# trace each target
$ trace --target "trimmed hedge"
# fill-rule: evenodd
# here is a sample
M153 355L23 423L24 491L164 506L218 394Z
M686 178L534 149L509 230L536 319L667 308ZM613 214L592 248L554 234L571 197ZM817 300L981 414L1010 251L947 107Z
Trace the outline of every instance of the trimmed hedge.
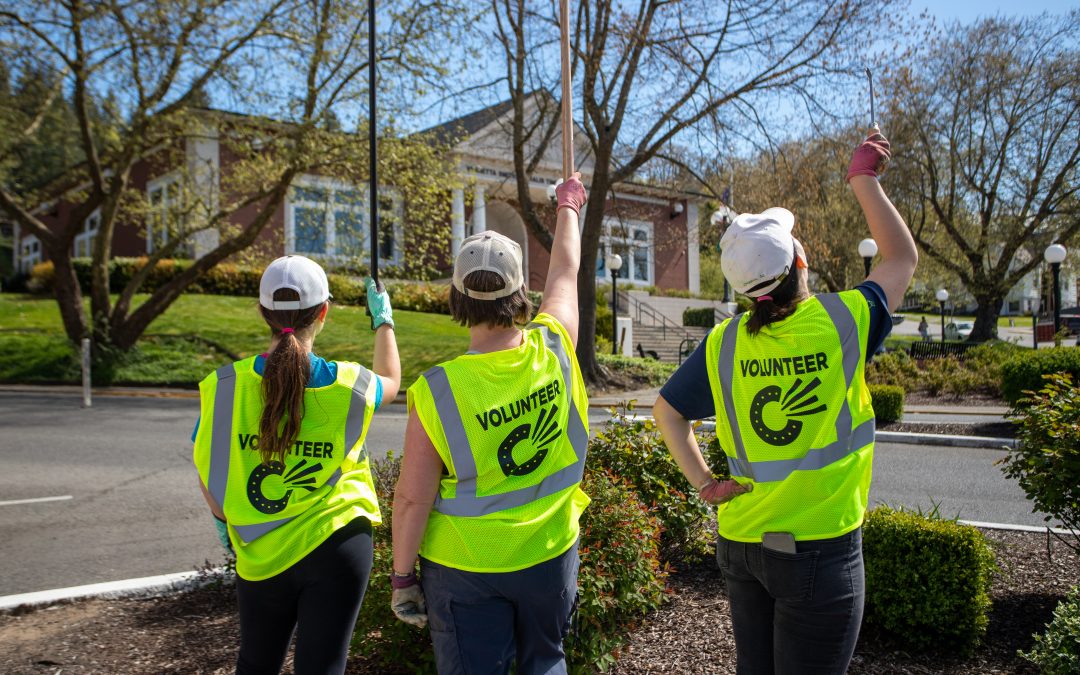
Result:
M987 612L991 605L989 593L994 563L994 554L980 531L973 527L882 506L868 513L864 525L864 546L867 593L864 621L882 628L906 648L921 650L931 647L969 652L980 642L988 623Z
M872 401L872 405L876 419L878 423L886 424L901 420L903 413L905 391L902 387L890 385L868 385Z
M1044 634L1034 636L1035 643L1030 652L1019 652L1020 656L1035 664L1044 675L1072 675L1080 672L1080 587L1073 587L1066 598L1054 609L1053 618Z
M712 307L692 308L687 307L683 313L682 322L684 326L693 326L710 328L715 325L715 312Z
M1001 366L1002 394L1007 401L1014 404L1021 399L1026 391L1037 391L1045 385L1044 376L1056 373L1070 373L1075 381L1080 381L1080 349L1073 347L1057 347L1048 349L1028 350L1015 354Z

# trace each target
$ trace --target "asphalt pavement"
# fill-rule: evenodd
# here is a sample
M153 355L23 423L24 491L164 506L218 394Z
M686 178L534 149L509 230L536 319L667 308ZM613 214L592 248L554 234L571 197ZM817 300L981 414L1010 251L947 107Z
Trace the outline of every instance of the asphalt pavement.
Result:
M92 409L80 409L80 398L72 393L0 390L0 540L5 541L0 553L0 595L5 595L185 571L224 559L208 511L195 482L190 437L198 411L197 400L190 398L96 397ZM1021 490L992 464L1003 455L1003 451L878 443L875 459L871 501L929 509L937 501L943 514L969 520L1042 526L1042 517L1033 514ZM396 403L379 412L368 436L369 449L375 456L400 447L406 419L405 406ZM606 410L598 406L590 411L590 422L598 426L607 416Z

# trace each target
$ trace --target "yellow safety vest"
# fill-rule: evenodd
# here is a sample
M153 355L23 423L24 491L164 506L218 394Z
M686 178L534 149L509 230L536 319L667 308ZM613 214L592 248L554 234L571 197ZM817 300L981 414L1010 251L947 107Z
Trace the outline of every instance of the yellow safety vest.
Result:
M524 329L523 344L517 348L484 354L466 354L426 371L408 391L409 411L415 410L446 468L419 552L424 558L457 569L478 572L504 572L523 569L558 556L570 548L578 538L578 519L590 500L580 488L588 443L587 396L572 344L564 328L552 317L542 313Z
M727 456L730 474L741 483L753 482L753 491L718 507L719 534L727 539L759 543L764 532L791 532L798 541L837 537L860 526L866 509L871 475L875 424L869 391L864 381L865 347L869 326L869 306L860 291L854 290L836 294L817 295L801 303L793 315L763 328L755 337L744 330L746 315L737 316L716 326L707 338L708 373L716 411L718 439Z
M298 438L282 462L263 463L257 449L260 419L263 409L262 378L254 369L255 357L223 366L200 382L201 416L194 448L194 462L204 486L226 516L230 538L237 555L237 574L250 581L269 578L296 563L338 529L360 515L375 524L382 522L364 442L373 411L377 385L374 373L356 363L337 362L337 380L331 385L305 389L303 418Z

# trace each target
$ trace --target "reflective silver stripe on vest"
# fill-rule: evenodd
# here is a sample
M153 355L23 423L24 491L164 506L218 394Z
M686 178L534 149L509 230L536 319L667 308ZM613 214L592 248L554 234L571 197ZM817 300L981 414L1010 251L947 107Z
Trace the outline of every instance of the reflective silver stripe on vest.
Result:
M484 496L477 496L477 472L474 455L464 427L456 400L445 371L441 366L434 367L425 374L446 439L457 476L455 498L437 497L433 509L445 515L475 517L525 505L567 489L581 482L584 470L588 441L588 435L571 393L571 362L558 335L545 326L537 324L529 324L526 329L540 329L546 346L558 358L564 381L564 389L569 406L566 434L578 461L547 476L536 484L508 492Z
M234 364L229 364L218 369L218 383L215 394L213 426L211 440L210 484L208 490L219 506L223 510L231 458L231 445L236 378ZM363 368L352 388L349 411L346 418L345 438L346 442L344 453L348 454L360 438L366 411L366 391L373 373ZM248 543L294 519L296 515L280 519L248 525L231 525L244 542ZM340 465L327 480L323 486L335 486L342 476ZM366 448L362 448L358 463L366 459Z
M220 509L223 509L228 478L233 418L233 406L235 395L236 376L234 364L230 363L218 368L214 404L214 413L211 434L211 451L208 484L208 491Z
M739 457L728 457L729 470L733 476L749 478L757 482L774 482L783 480L796 470L809 471L823 468L872 443L875 436L875 420L871 418L852 430L852 416L846 394L851 389L861 357L862 346L853 314L837 294L825 294L816 296L836 328L841 343L843 372L846 386L844 398L836 417L835 427L837 440L824 447L811 449L803 457L791 459L747 462L731 397L731 383L735 365L735 344L738 334L738 329L725 331L721 350L719 371L725 406Z

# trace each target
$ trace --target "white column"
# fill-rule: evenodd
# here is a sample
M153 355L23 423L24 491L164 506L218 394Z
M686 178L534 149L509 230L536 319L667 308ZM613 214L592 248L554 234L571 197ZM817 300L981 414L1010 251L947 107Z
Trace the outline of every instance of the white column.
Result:
M472 234L475 234L486 231L486 207L484 198L485 194L485 186L479 184L475 186L472 221Z
M698 205L695 201L688 201L686 213L687 223L687 260L688 288L691 292L696 294L700 292L700 267Z
M204 227L205 222L219 209L220 177L220 155L219 132L215 125L205 122L198 122L194 131L186 140L188 178L193 194L203 203L188 216L196 221L191 224L197 228ZM198 259L218 246L220 242L220 231L216 228L199 230L191 239L193 257Z
M21 273L21 261L20 257L21 251L21 231L19 222L14 222L13 241L13 251L12 255L13 259L13 269L15 274Z
M452 190L452 209L451 232L451 257L455 260L460 250L460 245L465 236L464 194L462 188L456 188Z

